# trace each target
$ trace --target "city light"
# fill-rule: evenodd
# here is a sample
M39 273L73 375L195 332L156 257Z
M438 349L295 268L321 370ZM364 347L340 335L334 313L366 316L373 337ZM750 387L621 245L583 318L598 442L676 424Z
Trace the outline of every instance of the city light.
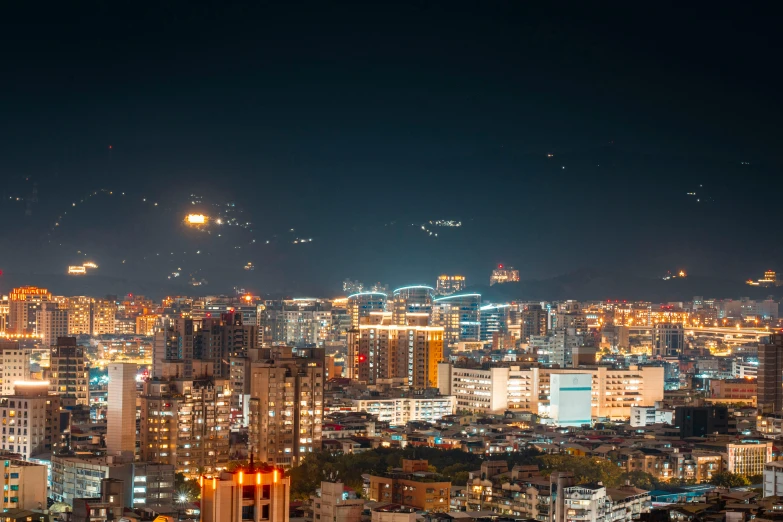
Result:
M203 214L188 214L185 219L187 224L192 225L202 225L207 224L208 220L207 216Z

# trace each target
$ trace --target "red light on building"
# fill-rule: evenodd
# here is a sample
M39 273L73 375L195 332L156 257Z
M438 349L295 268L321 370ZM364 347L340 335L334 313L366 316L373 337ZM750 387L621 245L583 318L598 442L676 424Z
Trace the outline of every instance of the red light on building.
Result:
M362 354L358 356L358 361L361 363L366 361L366 356Z
M503 269L503 264L499 264L498 267L499 269Z

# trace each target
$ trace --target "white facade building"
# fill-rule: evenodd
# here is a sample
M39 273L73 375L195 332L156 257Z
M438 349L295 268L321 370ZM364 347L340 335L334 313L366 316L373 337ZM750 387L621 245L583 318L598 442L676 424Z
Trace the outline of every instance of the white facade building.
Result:
M494 367L486 369L470 369L455 367L450 363L438 363L439 390L441 395L455 395L457 411L467 411L477 413L503 413L506 409L530 411L546 418L551 416L551 375L575 373L574 369L538 368L525 368L513 365ZM632 365L628 369L618 370L602 367L579 369L579 373L591 374L591 418L627 420L631 415L631 406L652 406L663 399L664 383L664 369L660 367L639 367Z
M442 396L433 398L379 398L355 399L351 401L356 411L362 411L377 415L380 422L387 422L393 426L403 426L410 421L425 421L430 422L438 420L445 416L455 414L457 399L453 396Z
M550 418L555 425L562 426L579 426L591 423L592 415L591 393L592 389L592 375L588 373L565 373L551 375L550 394Z
M655 424L673 424L674 411L670 409L659 409L654 406L636 406L631 407L630 426L633 427L643 427Z
M14 387L16 382L30 380L30 361L31 351L21 347L18 343L14 343L14 345L9 347L5 347L0 351L0 355L2 367L2 396L14 395Z
M774 461L765 464L763 474L763 497L778 496L783 496L783 461Z

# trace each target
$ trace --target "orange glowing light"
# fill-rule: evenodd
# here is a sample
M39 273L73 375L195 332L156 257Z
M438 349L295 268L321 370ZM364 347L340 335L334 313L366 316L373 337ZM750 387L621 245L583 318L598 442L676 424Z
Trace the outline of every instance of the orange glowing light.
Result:
M238 482L239 480L239 485L243 485L244 473L243 471L239 471L239 475Z
M256 477L256 483L257 485L261 485L261 473L259 472L257 472Z
M276 483L278 482L278 471L276 468L273 472L273 482Z
M217 481L216 477L213 477L212 484L213 490L216 490L217 486Z
M207 223L208 219L207 215L199 214L190 214L186 216L186 223L190 225L203 225Z

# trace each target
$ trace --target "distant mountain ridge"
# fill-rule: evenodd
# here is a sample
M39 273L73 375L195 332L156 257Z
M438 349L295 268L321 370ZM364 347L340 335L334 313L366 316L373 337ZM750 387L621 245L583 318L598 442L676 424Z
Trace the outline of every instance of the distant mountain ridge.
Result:
M473 285L466 290L481 293L484 302L496 302L553 300L608 300L649 301L657 303L673 301L690 301L695 296L722 299L738 299L745 296L754 299L766 299L769 295L779 300L783 294L783 287L763 288L750 286L742 282L704 276L691 276L666 280L611 272L585 268L547 279L525 281L495 285ZM233 295L233 289L210 285L198 287L189 286L185 281L169 281L163 282L97 275L69 276L64 274L20 273L5 273L0 279L0 294L8 294L13 287L32 285L46 288L55 295L86 295L95 296L137 294L159 299L168 295ZM301 295L330 295L317 292L313 289L299 289L267 296L271 298Z
M764 299L771 295L778 300L783 293L783 287L762 288L749 286L743 282L698 275L667 280L609 272L586 268L551 278L539 280L529 280L505 284L472 286L468 290L481 293L484 301L491 302L505 302L517 300L617 300L662 302L679 301L690 301L695 296L720 299L738 299L743 296L753 299Z

